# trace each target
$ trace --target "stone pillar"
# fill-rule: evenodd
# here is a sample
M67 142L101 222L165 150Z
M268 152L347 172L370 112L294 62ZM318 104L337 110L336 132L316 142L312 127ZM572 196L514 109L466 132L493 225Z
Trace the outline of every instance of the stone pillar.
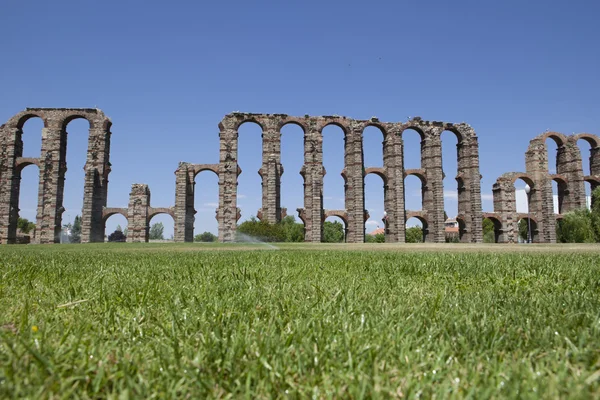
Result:
M481 176L479 166L479 156L477 136L472 128L466 124L460 124L455 127L460 134L459 143L457 144L458 176L457 182L458 194L458 213L462 216L466 226L461 241L475 243L483 243L481 191L480 182Z
M130 195L128 210L128 229L127 242L148 242L149 236L149 231L148 218L150 203L150 191L147 184L132 184Z
M238 135L236 122L234 118L228 116L220 123L220 160L219 183L219 208L217 217L219 228L219 241L224 242L231 242L235 241L235 235L237 227L237 188L238 166L237 160L238 154Z
M439 243L445 243L445 238L443 184L442 155L441 150L441 141L440 137L442 129L438 127L428 127L425 131L425 142L422 151L425 156L422 160L422 168L427 171L427 184L423 191L423 208L427 213L429 229L428 241Z
M545 142L539 139L534 139L530 143L526 156L526 173L533 179L534 185L529 196L530 202L530 213L536 218L538 233L534 238L535 241L541 243L556 243L556 220L554 212L553 200L552 185L548 172L548 160L546 146Z
M345 208L348 215L348 234L346 240L349 243L363 243L365 238L365 218L364 195L364 172L362 142L362 125L352 121L345 135L345 155L344 159L346 175Z
M101 118L90 122L90 126L88 143L87 158L84 168L85 172L85 179L83 201L83 207L81 219L82 227L82 232L81 237L82 243L93 242L104 242L105 228L103 218L103 208L107 206L108 184L108 176L110 172L110 123Z
M174 210L175 214L174 239L175 242L193 242L193 238L195 217L194 201L195 191L195 183L194 170L190 168L190 164L185 162L180 162L178 168L175 172L176 178L176 186L175 205Z
M323 194L323 177L324 175L322 145L322 135L317 126L315 119L311 119L307 121L307 127L304 140L304 164L301 170L301 174L304 178L304 210L299 212L304 214L305 230L305 242L320 243L322 239Z
M21 137L22 131L16 127L10 126L0 128L0 244L12 244L16 243L17 222L19 214L19 195L21 176L21 170L16 167L16 159L22 156L23 144Z
M501 231L498 238L498 243L518 243L518 217L516 211L516 202L514 186L513 182L509 179L499 178L493 186L493 193L494 211L497 215L502 225Z
M395 125L386 130L386 136L384 140L383 158L387 181L384 188L384 206L387 213L386 230L385 237L387 242L405 242L406 220L405 212L403 148L403 143L399 126Z
M48 119L48 126L42 129L42 147L41 152L38 197L38 208L36 234L36 242L42 244L59 243L62 222L64 186L66 167L65 157L66 153L66 133L62 126L62 120Z
M262 164L260 173L262 178L262 219L273 224L281 221L280 194L280 178L282 170L281 159L281 134L276 120L273 118L265 121L265 129L262 136Z
M590 175L600 177L600 147L590 148L590 156L589 160L590 168ZM591 191L593 191L598 185L594 183L591 183Z

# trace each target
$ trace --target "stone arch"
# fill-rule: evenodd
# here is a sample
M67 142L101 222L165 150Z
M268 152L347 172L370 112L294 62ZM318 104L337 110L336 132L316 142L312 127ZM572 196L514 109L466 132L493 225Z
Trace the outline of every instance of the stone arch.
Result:
M218 178L219 174L219 164L192 164L193 170L193 176L194 178L199 174L204 171L210 171L214 173Z
M551 181L556 182L557 186L558 210L557 214L563 214L563 208L565 196L569 195L569 187L567 178L563 175L558 174L554 174L549 176Z
M128 219L128 210L125 208L106 207L104 208L103 209L103 215L102 220L103 218L103 223L105 224L107 219L114 215L119 214L123 216L127 219Z
M40 161L39 158L21 157L20 157L16 159L15 168L18 172L22 171L25 167L32 165L36 165L39 169L40 165Z
M405 225L411 218L415 218L421 222L422 226L422 231L423 235L422 242L424 243L430 241L429 230L429 223L428 218L426 212L422 211L410 211L406 210L406 216Z
M379 176L382 180L385 186L386 184L387 186L388 181L386 169L383 167L370 167L365 169L365 176L371 174L373 174ZM344 175L343 175L346 180L345 174L345 171L343 171Z
M580 140L584 140L589 143L592 148L598 148L600 145L600 137L597 136L592 134L586 133L581 133L573 135L573 140L576 142Z
M147 220L148 224L152 218L160 214L165 214L170 215L173 219L175 222L175 215L174 210L172 207L166 208L168 207L149 207Z
M344 210L323 210L322 229L324 228L324 225L327 218L334 217L341 219L344 224L344 237L343 242L346 242L348 238L348 229L349 231L348 223L349 225L348 213Z
M547 139L552 139L556 144L559 148L565 145L568 141L567 136L559 132L547 131L535 137L533 140L538 140L543 143L545 143Z

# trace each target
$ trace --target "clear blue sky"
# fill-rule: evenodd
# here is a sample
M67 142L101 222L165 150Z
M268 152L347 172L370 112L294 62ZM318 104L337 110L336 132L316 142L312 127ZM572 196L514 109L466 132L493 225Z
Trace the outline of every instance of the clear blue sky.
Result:
M175 170L179 162L218 163L218 121L230 111L323 115L337 114L357 118L376 116L385 121L402 121L417 115L427 119L470 123L479 134L484 209L492 211L490 198L493 181L504 172L524 169L524 153L531 138L546 130L600 133L600 24L600 3L593 1L305 1L299 2L227 1L24 1L7 0L1 6L0 122L27 107L99 107L113 120L109 206L126 206L131 183L149 183L154 207L174 204ZM260 204L260 183L256 171L260 166L260 130L245 124L240 131L240 201L244 219L255 214ZM73 218L81 210L87 127L85 121L75 121L68 126L69 138L65 221ZM292 210L302 205L302 181L297 173L302 163L300 131L287 126L283 137L283 205ZM343 209L342 134L333 127L325 129L325 207ZM197 231L216 231L217 178L203 172L197 179ZM456 138L444 133L443 148L448 215L455 215ZM28 166L24 172L21 200L22 216L34 219L37 168ZM373 218L367 230L375 228L383 210L381 180L370 175L366 182L367 206ZM380 164L381 134L365 132L365 156L368 165ZM40 144L39 121L29 121L25 128L25 155L37 156ZM418 167L418 137L407 136L407 167ZM419 209L418 182L407 181L408 208ZM167 236L172 232L172 222L164 215L153 220L165 222ZM116 216L109 220L107 232L125 221ZM589 146L581 144L587 160Z

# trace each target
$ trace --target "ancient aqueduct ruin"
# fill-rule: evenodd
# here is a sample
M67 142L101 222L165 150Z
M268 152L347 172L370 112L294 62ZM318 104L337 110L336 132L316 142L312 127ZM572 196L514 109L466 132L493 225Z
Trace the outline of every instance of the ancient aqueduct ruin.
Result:
M150 190L146 184L132 184L128 208L112 208L107 206L111 126L111 120L99 109L27 108L0 127L0 244L16 243L21 173L24 167L35 164L39 169L39 183L36 234L36 243L59 243L62 221L67 139L66 126L72 119L83 118L90 123L82 214L82 242L103 242L105 238L105 222L112 214L122 214L128 221L128 242L147 242L151 217L161 213L171 214L175 222L174 241L192 242L194 227L194 179L203 170L213 171L219 178L219 206L216 211L220 242L234 241L237 222L241 214L237 204L237 180L241 170L238 165L238 128L245 122L256 122L263 130L263 160L259 173L262 178L262 207L257 213L259 218L275 223L289 212L280 206L280 183L283 172L280 150L281 128L287 124L296 124L304 130L304 165L300 172L304 179L304 207L296 210L305 227L305 241L320 243L324 218L337 215L345 222L347 243L364 242L367 213L365 209L364 179L367 174L378 174L384 181L385 225L385 242L405 242L405 221L414 216L423 223L425 242L444 242L444 208L441 133L447 129L457 136L457 172L459 237L462 242L482 243L482 220L489 217L494 223L497 243L516 243L518 236L518 220L528 217L516 211L514 181L522 178L531 188L528 201L534 242L555 243L555 223L565 212L586 206L585 181L589 182L592 190L600 184L600 137L586 133L571 135L547 132L532 139L525 154L526 172L505 172L493 186L494 213L482 213L478 143L476 133L468 124L425 121L418 117L405 122L387 123L377 119L359 120L336 116L312 116L294 117L282 114L258 114L234 113L226 115L220 123L220 164L195 164L181 162L176 171L175 206L163 208L153 207L150 202ZM342 172L345 182L345 210L323 209L323 168L322 129L331 124L339 126L345 133L344 168ZM370 167L363 164L362 133L367 126L375 126L383 132L383 167ZM41 157L23 158L22 128L25 122L34 117L41 118L43 122ZM421 169L404 169L402 132L407 129L417 130L421 137ZM422 181L422 211L405 210L404 178L416 175ZM576 142L581 138L591 145L589 174L583 173L581 153ZM548 174L547 137L557 143L556 174ZM554 213L552 181L558 182L559 214Z

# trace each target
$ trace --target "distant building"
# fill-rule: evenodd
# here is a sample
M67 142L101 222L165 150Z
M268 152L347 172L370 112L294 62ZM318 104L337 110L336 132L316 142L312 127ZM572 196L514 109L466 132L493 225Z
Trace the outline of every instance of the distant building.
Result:
M373 231L369 233L367 233L373 236L375 236L379 234L383 234L385 233L385 229L383 228L378 228L374 230Z
M447 242L455 240L459 238L459 226L458 221L454 218L448 218L445 222L445 237Z

